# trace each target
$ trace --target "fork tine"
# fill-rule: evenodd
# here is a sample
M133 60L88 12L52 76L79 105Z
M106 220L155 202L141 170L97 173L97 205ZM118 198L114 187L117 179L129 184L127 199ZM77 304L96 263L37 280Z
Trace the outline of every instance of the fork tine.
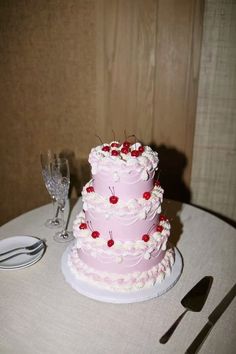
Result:
M6 258L0 260L0 263L4 262L13 258L20 255L24 255L22 254L32 256L38 254L41 250L45 248L44 243L42 243L42 245L36 249L32 251L28 252L22 252L16 253Z
M45 247L43 243L42 245L33 251L25 253L29 255L34 255L38 253L43 249L45 249L43 248Z
M21 250L33 250L40 246L43 242L43 240L38 240L38 241L31 245L27 246L18 247L4 252L0 254L0 257L4 256L10 253Z
M42 244L42 242L44 241L40 240L35 243L29 246L24 247L28 250L32 250L36 248L41 244Z

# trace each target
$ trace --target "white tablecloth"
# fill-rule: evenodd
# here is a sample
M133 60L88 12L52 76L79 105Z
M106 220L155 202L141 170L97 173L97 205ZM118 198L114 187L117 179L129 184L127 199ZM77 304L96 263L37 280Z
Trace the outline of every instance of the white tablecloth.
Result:
M68 244L56 243L53 239L54 231L46 228L43 223L51 214L51 206L47 205L25 214L2 226L0 230L0 239L16 235L32 235L46 239L47 250L43 258L33 266L17 270L0 270L0 353L7 354L57 354L92 353L105 354L184 353L187 348L206 322L209 314L235 283L236 265L236 234L235 229L210 214L191 206L171 201L165 201L164 209L172 222L172 240L182 254L184 261L183 274L177 283L170 291L158 298L136 304L113 304L98 302L79 294L66 283L60 269L61 257ZM236 327L236 300L234 299L212 330L202 347L200 353L235 353L236 343L235 331ZM201 313L188 312L167 344L161 345L158 340L161 336L184 310L180 303L181 299L189 289L205 275L213 275L214 281L207 301ZM82 208L79 200L73 208L69 225L70 229L75 215Z

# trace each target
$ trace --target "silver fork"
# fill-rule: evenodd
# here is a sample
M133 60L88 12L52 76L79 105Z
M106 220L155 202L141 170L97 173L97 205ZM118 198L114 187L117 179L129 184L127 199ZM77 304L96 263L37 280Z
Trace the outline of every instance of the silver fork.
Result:
M14 254L10 256L0 260L0 263L4 262L13 258L20 255L27 255L32 256L37 254L45 247L43 243L42 242L41 246L37 247L35 250L28 252L27 251L23 252L19 252Z
M12 249L8 251L1 253L0 252L0 257L7 255L7 254L21 250L30 251L32 251L38 247L43 243L43 240L40 240L35 243L29 246L24 246Z

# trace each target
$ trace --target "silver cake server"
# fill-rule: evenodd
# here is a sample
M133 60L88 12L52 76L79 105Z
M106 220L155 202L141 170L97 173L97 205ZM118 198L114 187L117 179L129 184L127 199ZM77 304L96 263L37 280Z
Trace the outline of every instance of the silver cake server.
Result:
M181 303L185 308L186 309L178 318L174 323L168 330L160 339L159 341L161 344L165 344L170 338L173 333L184 316L188 311L192 311L197 312L201 311L205 303L207 298L213 281L213 277L209 276L206 276L200 280L184 297L181 301Z
M192 343L188 348L186 352L188 354L193 354L198 352L208 335L215 324L230 304L236 295L236 284L234 284L234 285L231 289L222 300L215 308L209 316L208 321L197 336Z

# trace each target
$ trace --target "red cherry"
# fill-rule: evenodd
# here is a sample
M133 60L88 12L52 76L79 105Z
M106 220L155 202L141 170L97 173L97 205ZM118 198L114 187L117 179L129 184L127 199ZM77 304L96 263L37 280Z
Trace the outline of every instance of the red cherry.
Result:
M150 192L146 192L143 194L143 198L147 200L150 199L151 195L151 193Z
M90 186L91 187L87 187L86 190L88 193L94 192L94 187Z
M113 195L113 196L110 197L109 200L111 204L116 204L118 201L118 197Z
M156 231L161 233L163 230L163 226L161 225L159 225L156 227Z
M136 157L138 157L140 154L138 150L132 150L131 152L131 156Z
M108 247L112 247L114 245L114 241L111 239L110 238L107 242Z
M159 218L160 221L166 221L167 219L167 217L162 214L161 214Z
M115 142L111 144L111 147L119 147L121 145L119 143L115 143Z
M122 153L127 154L129 153L129 148L125 147L124 146L121 150Z
M93 231L91 235L93 238L98 238L100 235L101 234L97 231Z
M126 140L123 144L123 147L128 148L129 148L131 144L127 141Z
M81 229L87 229L87 224L85 223L81 223L79 227Z
M112 156L118 156L119 155L119 151L115 150L112 150L111 153Z
M142 237L142 239L144 242L148 242L150 238L148 234L144 234Z
M104 151L109 152L110 150L110 146L107 145L102 147L102 151Z
M143 146L139 146L138 151L140 152L138 153L143 153L145 149L144 148Z

